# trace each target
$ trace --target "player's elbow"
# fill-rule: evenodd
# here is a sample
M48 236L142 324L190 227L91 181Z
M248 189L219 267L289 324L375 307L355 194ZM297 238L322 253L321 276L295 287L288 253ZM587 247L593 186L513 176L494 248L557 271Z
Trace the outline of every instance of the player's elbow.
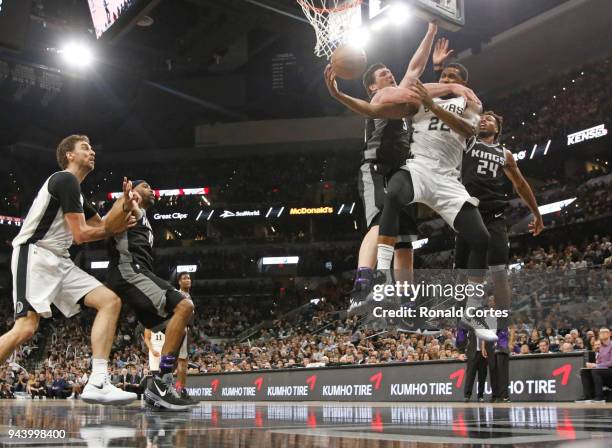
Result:
M86 243L87 241L85 233L80 229L77 229L72 231L73 236L73 240L76 245L80 245Z

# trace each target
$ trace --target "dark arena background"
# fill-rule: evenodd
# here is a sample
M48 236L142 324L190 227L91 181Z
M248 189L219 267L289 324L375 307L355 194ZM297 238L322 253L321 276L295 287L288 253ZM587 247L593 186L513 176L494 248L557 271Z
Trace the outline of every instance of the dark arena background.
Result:
M0 0L0 334L0 446L177 447L302 447L517 446L612 447L612 136L612 2L597 0L220 0ZM454 275L456 233L431 202L413 207L415 225L410 272L384 270L380 257L389 246L366 222L375 188L377 212L393 203L385 196L394 174L376 174L379 153L364 152L376 138L364 130L401 120L373 114L367 121L343 102L347 96L369 101L359 72L355 80L337 79L338 94L324 74L330 54L341 44L363 48L369 65L380 61L396 76L385 88L420 93L413 78L397 87L434 18L437 25L417 76L425 83L434 83L458 62L469 70L468 88L433 101L441 103L472 94L504 120L495 144L475 143L506 155L498 227L509 240L498 245L484 208L467 204L490 231L489 259L494 246L510 252L479 284L486 294L479 309L500 310L501 294L510 295L509 319L482 323L498 342L487 340L461 317L431 321L379 317L372 292L394 279L465 287ZM439 131L435 115L425 131L418 127L419 113L442 114L434 103L402 122L413 150L421 135L460 135L452 125ZM81 140L68 148L67 166L58 167L56 150L68 135L86 135L91 148ZM135 269L132 290L113 287L113 272ZM153 245L150 269L137 258L122 264L127 254ZM384 289L383 310L410 303ZM433 310L448 310L449 302L432 293L423 300ZM150 349L144 337L146 327L167 341ZM70 253L53 252L53 235L64 235ZM71 180L76 202L67 200L58 178ZM69 289L81 313L64 313ZM487 113L469 129L483 139ZM494 169L492 159L480 159L478 175ZM442 194L442 184L459 180L446 176L431 194ZM146 184L151 187L152 206L144 207ZM461 138L464 168L471 151ZM93 307L93 289L107 291ZM412 174L414 190L427 180ZM529 232L541 217L544 231ZM526 190L533 191L537 206L531 207ZM113 213L123 221L111 228ZM460 303L456 288L450 303ZM137 228L149 235L138 241ZM79 202L77 178L84 198Z

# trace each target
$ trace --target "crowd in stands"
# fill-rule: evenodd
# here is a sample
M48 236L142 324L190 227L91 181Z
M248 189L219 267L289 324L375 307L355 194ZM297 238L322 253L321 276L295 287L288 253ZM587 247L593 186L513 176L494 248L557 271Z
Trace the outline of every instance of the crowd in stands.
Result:
M222 301L196 303L197 315L190 329L190 372L216 372L456 359L462 359L452 329L430 336L392 332L377 334L345 316L351 282L340 274L355 268L358 241L363 229L357 229L352 216L341 226L331 219L341 219L334 214L327 223L277 225L278 229L252 229L229 224L224 235L213 223L155 225L157 242L181 240L182 232L191 239L226 243L229 238L269 242L310 243L301 248L294 245L233 250L198 247L165 252L156 257L155 271L168 279L179 264L197 264L196 296L222 295ZM83 191L97 201L101 213L110 206L105 193L120 190L122 176L147 180L154 188L211 187L209 196L167 196L156 202L157 212L248 204L314 206L358 201L355 187L360 155L357 149L354 154L321 152L212 159L204 163L185 160L174 164L154 163L98 169L84 182ZM512 249L514 316L511 351L516 356L538 353L597 350L597 328L611 323L612 245L609 235L593 235L589 241L571 243L566 236L554 244ZM600 123L610 123L611 61L606 59L489 103L505 117L505 142L515 146L537 143ZM76 398L87 381L91 358L89 335L93 314L85 312L69 320L58 316L43 322L37 334L0 369L0 397L9 398L20 393L43 398ZM536 190L539 204L578 197L568 208L547 217L548 228L603 218L612 214L612 190L609 182L574 178L574 183L549 176ZM111 358L111 381L120 387L136 391L147 373L147 355L135 317L126 311L118 327ZM54 169L52 159L47 166L28 164L28 171L17 160L9 159L0 180L0 214L24 216L37 189ZM281 285L262 274L257 263L262 256L295 255L301 258L294 276L336 277L313 288ZM452 252L438 253L424 267L451 268ZM10 305L0 311L0 332L5 333L14 322ZM529 211L520 204L509 211L509 222L519 222ZM244 331L265 322L246 342L234 339ZM301 312L288 316L287 304L305 306ZM251 296L237 300L231 294ZM8 250L10 241L7 237L2 244ZM338 243L311 243L332 240ZM579 290L581 300L574 300Z
M563 136L603 123L610 123L611 113L609 99L612 95L612 56L586 64L582 68L574 69L566 73L561 73L506 97L497 98L487 103L487 106L504 116L505 142L515 147L530 147L534 144L540 144L556 136Z
M196 301L198 314L190 329L190 373L252 370L456 359L464 359L456 346L455 331L447 329L436 335L421 335L390 332L377 334L375 330L362 327L355 318L346 318L344 311L352 281L347 277L337 282L323 283L304 297L305 303L300 312L285 314L271 306L246 302L217 303L213 306ZM597 349L597 328L610 324L612 275L609 269L601 269L601 265L612 264L612 245L609 236L596 236L583 244L568 244L558 247L537 247L515 257L513 264L522 266L510 276L513 289L513 318L511 352L516 356L538 353L566 352ZM19 368L5 367L0 373L1 395L7 398L20 391L35 396L76 398L87 380L91 355L88 345L92 312L84 312L70 320L57 316L46 324L47 339L38 334L28 347L21 347L16 358L18 365L27 364L28 359L43 351L41 361L31 367L29 375ZM147 356L142 340L142 328L136 326L134 317L128 310L120 321L111 356L111 380L121 387L136 389L147 372ZM268 322L245 341L233 340L240 332L262 322ZM5 330L13 323L7 311L1 321ZM534 286L534 278L548 284L546 291Z

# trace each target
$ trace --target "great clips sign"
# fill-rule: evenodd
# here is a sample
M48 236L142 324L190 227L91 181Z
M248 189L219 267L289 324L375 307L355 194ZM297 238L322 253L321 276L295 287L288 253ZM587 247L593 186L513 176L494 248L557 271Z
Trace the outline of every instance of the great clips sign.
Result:
M192 397L202 400L239 401L367 401L462 401L466 372L466 363L456 361L426 362L426 363L308 369L241 373L211 374L188 376L188 390ZM516 401L574 401L581 395L580 369L585 360L581 353L564 355L540 355L512 358L510 362L510 399ZM491 394L487 384L487 395Z

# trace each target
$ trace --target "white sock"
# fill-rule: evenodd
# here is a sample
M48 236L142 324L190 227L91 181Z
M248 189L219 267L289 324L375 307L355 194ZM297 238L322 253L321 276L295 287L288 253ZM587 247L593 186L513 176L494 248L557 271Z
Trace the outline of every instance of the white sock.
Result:
M377 261L377 269L382 270L388 270L391 268L391 264L393 257L394 251L394 247L389 245L383 244L378 244Z
M104 359L97 359L93 358L92 361L92 372L89 381L93 384L97 385L101 385L104 381L106 377L108 370L108 361Z

